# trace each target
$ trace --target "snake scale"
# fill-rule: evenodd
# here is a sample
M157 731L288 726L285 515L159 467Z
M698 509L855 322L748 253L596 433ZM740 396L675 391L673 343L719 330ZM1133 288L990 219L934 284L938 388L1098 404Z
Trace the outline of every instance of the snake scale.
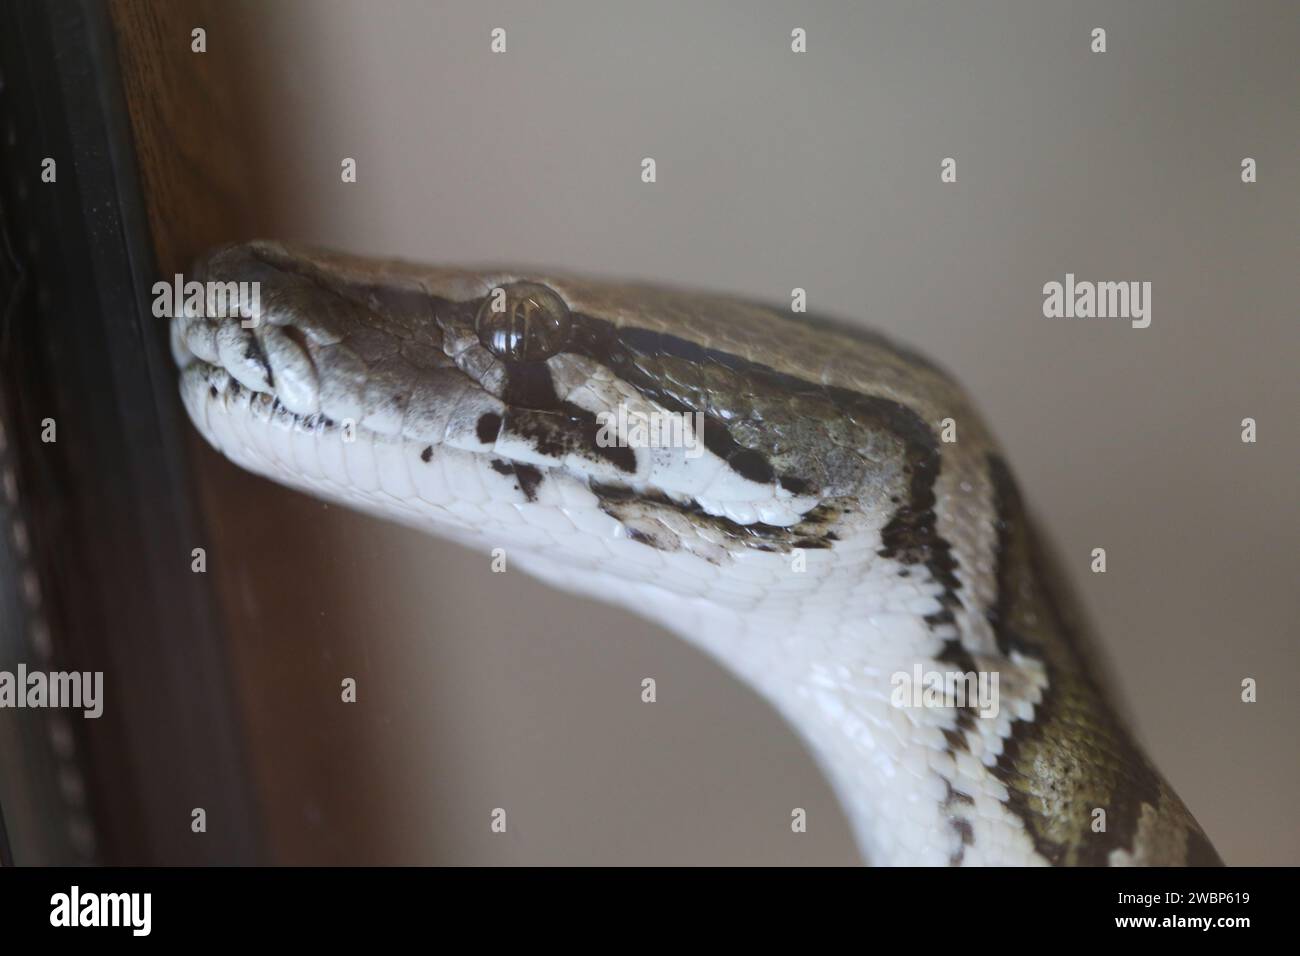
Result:
M878 865L1207 865L1221 862L1202 829L1135 743L1108 701L1080 623L997 446L957 383L928 360L865 330L725 297L526 271L444 269L254 242L211 251L195 268L207 296L170 323L184 404L204 439L237 464L285 485L478 548L503 549L515 566L559 588L618 605L658 622L713 655L770 701L801 735L835 788L865 861ZM686 421L675 445L608 431L620 413L626 421ZM218 317L214 290L252 282L259 291L250 319ZM988 677L994 701L955 692Z

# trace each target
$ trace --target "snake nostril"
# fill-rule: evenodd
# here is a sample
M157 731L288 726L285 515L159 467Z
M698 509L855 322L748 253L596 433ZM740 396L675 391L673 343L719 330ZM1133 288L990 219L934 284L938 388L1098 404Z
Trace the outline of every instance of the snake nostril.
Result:
M312 355L307 336L301 328L291 324L288 324L278 327L280 333L300 349L309 362L312 362Z
M547 286L532 282L517 282L492 290L478 310L475 321L475 328L481 344L500 358L514 362L531 362L542 361L563 350L568 343L571 324L569 309L559 295Z
M320 386L319 375L307 335L293 324L264 326L261 331L261 343L268 360L268 366L274 369L276 395L288 409L296 414L311 414L318 410Z

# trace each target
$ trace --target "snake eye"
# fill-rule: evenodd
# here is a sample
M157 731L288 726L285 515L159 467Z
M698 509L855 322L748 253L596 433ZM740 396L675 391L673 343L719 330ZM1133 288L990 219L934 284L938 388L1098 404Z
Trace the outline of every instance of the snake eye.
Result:
M556 292L544 285L531 282L518 282L492 290L479 308L475 322L476 331L481 344L502 359L515 362L541 362L562 350L568 342L570 330L570 314L566 305Z

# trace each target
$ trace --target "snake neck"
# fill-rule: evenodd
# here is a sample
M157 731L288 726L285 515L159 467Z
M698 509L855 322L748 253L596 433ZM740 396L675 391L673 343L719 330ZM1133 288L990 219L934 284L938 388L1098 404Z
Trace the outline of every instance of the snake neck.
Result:
M1221 862L1193 817L1134 742L1098 688L1077 611L1027 516L1008 472L995 463L991 471L997 518L989 541L997 577L990 595L978 595L940 561L899 564L876 547L789 575L807 574L806 599L754 605L740 582L730 592L687 599L616 579L597 585L593 594L650 617L716 658L773 704L802 737L832 783L865 860L874 865L1213 865ZM573 585L543 568L528 570L565 588Z
M1037 656L1032 647L983 653L934 635L933 614L903 609L877 597L868 605L834 617L810 611L798 619L730 613L704 602L651 616L712 655L772 703L800 735L830 781L865 861L873 865L1218 865L1222 863L1191 814L1134 743L1079 662L1066 652Z
M1007 788L994 777L992 766L1016 716L1002 701L1005 678L1020 684L1009 688L1016 699L1036 696L1042 675L1031 666L1008 668L1004 662L978 661L969 672L953 662L945 652L945 642L934 639L925 615L889 607L864 609L856 629L827 620L748 619L704 610L692 618L663 622L725 664L777 708L805 742L833 788L864 860L873 865L950 865L1042 863L1020 820L1006 810Z

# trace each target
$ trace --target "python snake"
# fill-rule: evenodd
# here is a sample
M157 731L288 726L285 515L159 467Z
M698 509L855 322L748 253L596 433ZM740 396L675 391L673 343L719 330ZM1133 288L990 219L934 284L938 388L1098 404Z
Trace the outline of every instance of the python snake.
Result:
M1196 821L1137 746L1108 702L1074 611L992 437L955 381L926 359L863 330L724 297L526 271L431 268L255 242L214 250L195 267L206 296L170 323L184 404L205 439L237 464L285 485L481 549L502 549L512 564L555 586L628 608L707 650L766 697L795 727L828 775L866 861L879 865L1207 865L1221 862ZM253 282L259 291L249 319L221 318L215 291ZM683 421L677 442L632 440L630 422Z

